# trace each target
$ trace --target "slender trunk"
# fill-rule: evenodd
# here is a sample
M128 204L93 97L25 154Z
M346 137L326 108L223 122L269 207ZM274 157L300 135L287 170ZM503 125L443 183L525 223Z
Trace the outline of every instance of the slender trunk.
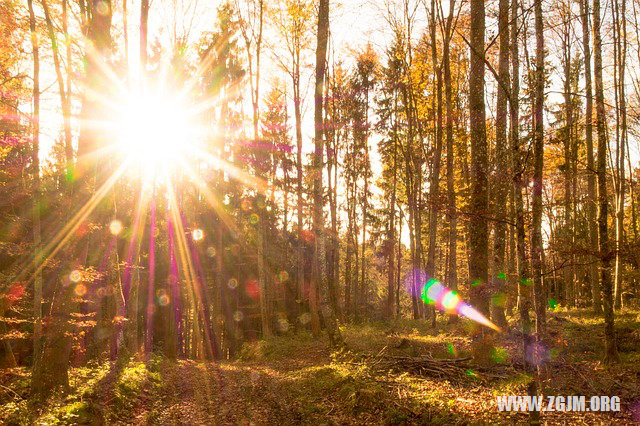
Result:
M327 138L326 150L327 160L327 178L328 176L327 191L329 200L331 227L329 242L329 253L327 257L328 267L327 273L329 296L330 302L334 307L337 318L342 318L342 313L340 307L338 294L339 272L339 254L337 220L337 146L338 132L334 131L333 138ZM325 117L325 127L328 120Z
M140 23L140 61L142 72L145 73L146 69L148 56L147 49L148 18L149 10L149 0L141 0Z
M543 286L543 269L542 224L543 156L544 148L544 122L543 124L545 66L543 21L541 0L534 0L535 17L536 49L535 80L533 162L532 215L531 244L531 255L534 295L534 306L536 314L536 339L541 340L544 334L545 314L545 294Z
M456 292L458 286L457 259L457 223L456 200L454 159L455 159L454 142L453 129L454 131L454 123L452 93L451 67L450 54L450 45L455 4L453 0L450 1L443 51L444 82L445 94L446 122L446 155L447 177L448 211L449 230L448 237L448 253L449 251L448 263L447 286ZM458 316L451 316L451 320L455 320Z
M369 182L368 172L370 167L369 162L368 135L366 136L364 141L365 145L365 152L364 154L366 163L365 168L364 184L362 196L362 234L361 257L361 272L360 285L358 293L356 309L358 316L363 309L362 304L366 302L367 282L366 261L365 252L366 248L368 204ZM365 126L368 126L368 120L366 117L365 121ZM368 99L365 107L368 111Z
M429 241L425 271L426 269L427 279L435 279L436 275L436 267L435 263L438 219L440 202L439 198L440 186L440 176L443 139L443 128L442 71L442 67L439 63L438 52L436 44L436 19L435 0L431 0L431 20L430 24L432 61L436 76L435 83L436 87L435 94L435 145L434 149L430 183L429 184L429 215L428 219L429 223ZM435 310L430 306L433 324L435 327Z
M67 179L70 180L72 176L72 172L71 168L73 160L73 150L71 137L70 114L70 103L68 100L70 93L70 87L65 88L65 82L62 73L62 67L60 62L58 44L55 30L52 21L47 0L41 0L44 12L48 35L51 43L53 56L54 66L63 115L64 127L64 146L65 154ZM63 2L63 10L64 12L63 29L67 38L68 36L66 29L66 2ZM71 73L71 69L69 69L68 73ZM70 62L67 66L71 67Z
M496 136L495 159L495 175L493 180L494 190L494 231L492 289L493 294L491 307L492 318L497 325L505 327L507 323L504 311L504 306L506 287L506 264L505 260L506 244L506 229L509 167L509 152L507 144L507 103L509 84L509 0L499 0L499 61L498 68L499 76L496 110Z
M149 358L153 350L153 317L156 309L155 300L155 243L156 223L155 190L151 200L150 215L150 223L148 263L147 302L145 328L145 341L144 348L145 358Z
M298 229L297 254L297 300L302 301L302 292L304 284L305 263L304 248L303 217L303 182L302 175L303 171L302 156L302 136L300 84L300 80L299 63L294 56L293 88L296 143L297 148L296 159L296 173L297 186L296 190L297 196L297 225ZM309 301L310 307L313 312L316 308L316 304L315 297L310 294Z
M611 275L611 262L613 253L609 246L608 229L608 204L606 166L607 141L606 124L602 70L602 50L600 4L600 0L593 0L593 7L594 68L596 112L596 127L598 139L597 170L598 194L598 244L600 259L600 284L604 309L605 329L605 350L604 359L605 363L612 363L618 360L614 325L613 302Z
M568 251L566 255L569 264L563 268L563 273L564 295L566 306L570 308L574 307L575 303L574 284L574 261L572 239L573 239L572 232L573 228L572 223L572 147L573 111L571 87L571 65L572 60L570 38L570 23L567 15L569 11L563 10L563 50L564 84L564 154L564 241Z
M388 225L387 248L387 307L387 317L391 319L394 318L394 305L395 275L396 273L395 264L396 226L395 221L396 211L395 207L396 203L398 165L397 164L397 139L396 124L394 120L393 149L393 181L389 204L389 218Z
M42 275L40 271L41 255L40 193L40 176L39 147L40 121L39 117L40 111L40 70L38 38L36 30L36 23L33 5L33 0L28 0L29 18L33 59L33 101L32 124L32 148L31 155L32 159L33 211L33 267L36 272L34 279L34 295L33 304L34 326L34 354L40 353L40 342L42 335Z
M323 318L331 346L340 346L344 343L337 324L336 307L329 296L328 280L326 268L325 237L323 209L324 207L323 186L324 138L325 134L323 124L323 99L326 68L327 48L329 32L329 0L321 0L319 4L316 58L316 74L314 104L315 149L313 159L313 225L315 238L314 243L313 270L312 284L318 289L320 298L320 312ZM313 333L318 335L320 330L315 328L312 320Z
M348 318L352 315L351 305L352 306L351 296L353 284L352 281L352 269L353 249L354 229L352 207L353 204L351 200L352 196L350 177L348 177L346 190L347 206L347 235L345 259L345 272L344 277L345 283L344 306L345 317Z
M399 318L401 313L400 308L400 290L401 286L402 256L402 243L400 242L400 238L398 238L397 251L396 281L396 285L395 298L396 296L395 305L395 316ZM403 213L401 209L399 208L400 217L399 217L397 234L400 235L402 234L402 223Z
M485 21L485 0L470 0L471 14L470 47L469 92L470 141L471 151L471 186L470 209L472 217L469 226L470 249L469 264L470 280L472 284L471 291L471 300L475 307L484 315L489 316L489 306L487 286L488 274L488 247L489 239L487 215L488 203L488 165L484 92L485 88L484 53Z
M622 304L622 278L623 268L622 253L624 241L624 219L625 197L625 152L627 136L627 117L625 91L626 58L627 44L626 21L626 0L622 0L621 5L619 0L615 0L615 9L620 8L618 15L618 51L619 81L616 89L619 93L620 134L621 138L617 154L618 162L617 166L618 170L619 179L617 199L616 224L616 245L614 299L615 306L618 310Z
M257 228L257 258L258 274L260 293L260 307L262 332L263 336L267 337L271 335L271 322L268 304L269 298L269 293L266 280L265 265L265 216L263 207L259 207L259 222ZM259 110L260 94L259 90L260 86L260 65L263 29L264 4L264 0L259 0L258 4L259 10L258 26L255 51L256 62L255 75L250 75L250 81L252 89L253 135L254 141L258 141L259 135ZM264 206L264 195L260 194L258 200L258 206ZM247 47L249 56L250 46L247 42ZM251 58L249 58L250 66L250 70L252 70L251 63ZM259 176L261 179L265 176Z
M72 45L68 29L68 0L63 0L62 4L63 8L62 22L63 26L63 32L65 37L67 69L66 78L66 94L62 108L64 128L64 143L66 166L66 174L67 180L73 180L73 170L74 160L72 143L71 120L71 108L72 86L71 81L73 73L72 58Z
M56 284L49 314L51 318L46 327L42 350L35 355L34 368L32 376L32 393L43 396L58 386L68 388L68 378L69 358L71 351L71 332L69 319L74 302L72 286L63 284L61 279ZM102 107L94 100L94 96L85 96L83 100L82 114L83 122L78 143L78 157L84 159L78 164L80 189L76 203L84 203L91 193L94 185L100 185L104 176L100 173L105 167L86 154L94 152L104 144L103 136L86 124L103 114ZM105 13L92 13L88 32L91 45L91 54L87 55L86 76L87 91L91 93L103 93L106 89L104 72L111 43L111 32L112 6L110 0L100 0ZM80 267L86 264L88 250L92 238L88 236L76 246L80 248L75 267ZM94 0L91 7L95 10L99 0Z
M122 9L123 19L123 28L124 50L126 68L125 72L126 72L128 76L129 68L129 49L128 26L128 19L127 0L123 0L122 6L123 10ZM64 0L65 2L68 0Z
M529 313L531 306L531 294L525 238L525 213L523 203L523 176L526 166L521 150L519 122L519 97L520 91L519 78L519 41L518 37L519 25L519 15L518 0L511 0L511 63L512 67L510 101L510 137L511 141L514 187L514 199L517 269L518 301L518 308L522 331L523 357L526 371L532 376L534 368L532 363L533 345L533 339L531 334L532 324ZM537 397L537 383L536 379L531 379L527 386L527 394L532 397ZM540 414L536 410L530 412L530 423L539 422Z
M596 177L593 150L593 107L591 61L591 54L589 30L589 19L590 13L589 0L580 0L580 12L582 19L583 48L585 64L585 145L587 161L587 195L586 210L588 226L588 245L593 248L595 254L589 257L589 277L592 299L592 306L595 313L602 313L602 306L598 282L598 258L595 252L597 245L596 200Z

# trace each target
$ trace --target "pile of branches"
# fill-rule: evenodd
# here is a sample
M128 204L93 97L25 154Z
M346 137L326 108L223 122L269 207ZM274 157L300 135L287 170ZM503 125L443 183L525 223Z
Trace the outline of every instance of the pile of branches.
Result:
M371 357L369 365L373 369L383 370L397 372L407 372L415 375L440 378L448 378L465 375L474 367L469 362L473 357L469 357L450 359L441 359L433 357L429 354L414 356L387 355L381 352L378 355Z

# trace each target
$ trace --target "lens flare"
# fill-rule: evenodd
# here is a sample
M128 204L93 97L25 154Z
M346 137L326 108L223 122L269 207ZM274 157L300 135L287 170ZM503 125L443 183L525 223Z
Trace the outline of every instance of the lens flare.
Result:
M203 239L204 237L204 233L202 229L194 229L192 232L192 239L195 241L199 241Z
M77 296L83 297L87 292L87 289L85 285L83 284L79 284L75 287L74 292Z
M450 311L455 310L455 308L458 304L460 301L460 299L456 293L456 292L452 291L448 291L444 296L442 304L445 310Z
M69 275L69 279L73 282L75 283L79 282L82 278L81 272L77 270L73 270Z
M456 313L494 330L501 331L499 327L494 324L481 313L465 302L461 300L457 293L449 289L434 279L429 279L422 289L421 297L424 302L428 304L433 304L439 309L449 313Z
M115 236L119 235L122 231L123 227L122 223L118 220L116 219L111 222L109 226L110 233Z

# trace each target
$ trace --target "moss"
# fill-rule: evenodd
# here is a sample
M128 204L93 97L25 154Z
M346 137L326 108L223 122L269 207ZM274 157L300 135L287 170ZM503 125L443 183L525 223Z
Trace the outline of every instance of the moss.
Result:
M309 349L309 346L315 342L317 344L323 344L319 342L309 333L304 332L294 335L274 336L255 342L247 342L243 345L238 359L245 361L274 360L283 359Z
M115 386L115 397L111 404L109 416L112 420L121 419L129 419L133 411L139 402L139 399L144 395L155 390L161 383L160 373L157 371L158 365L161 361L158 359L153 359L148 365L142 362L134 361L130 362L123 368Z
M58 412L58 418L62 424L100 424L102 417L100 410L96 406L89 402L85 401L77 401L60 408Z
M12 425L26 425L31 423L28 421L29 415L29 410L27 400L21 400L19 401L12 401L6 404L0 405L0 419L3 424Z
M387 408L384 414L385 424L390 425L401 425L408 424L410 419L409 415L405 412L395 407L396 406L392 406Z

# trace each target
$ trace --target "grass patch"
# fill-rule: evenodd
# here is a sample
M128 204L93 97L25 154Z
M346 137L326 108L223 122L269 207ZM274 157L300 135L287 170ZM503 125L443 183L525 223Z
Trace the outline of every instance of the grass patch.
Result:
M287 358L309 349L309 346L318 341L308 332L302 332L294 335L274 336L254 342L247 342L243 344L238 360L245 361L277 360Z

